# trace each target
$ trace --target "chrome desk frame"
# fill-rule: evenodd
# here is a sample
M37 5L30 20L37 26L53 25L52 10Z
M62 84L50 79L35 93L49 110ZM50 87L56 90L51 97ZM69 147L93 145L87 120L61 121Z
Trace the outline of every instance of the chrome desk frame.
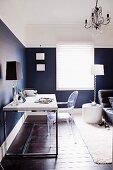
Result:
M4 107L3 106L4 123L4 136L5 146L5 150L6 156L17 156L22 157L20 156L25 157L57 157L58 153L58 127L57 116L58 118L57 111L58 109L55 95L53 94L38 94L38 95L31 97L26 97L26 102L24 103L20 103L17 105L13 105L13 102L10 103ZM12 111L20 112L24 111L22 112L29 111L51 111L56 113L56 152L54 153L27 153L17 154L9 153L8 155L7 150L7 135L6 130L7 132L6 125L6 114ZM44 98L42 97L47 98L51 98L54 100L48 104L44 104L36 103L35 102L37 99Z

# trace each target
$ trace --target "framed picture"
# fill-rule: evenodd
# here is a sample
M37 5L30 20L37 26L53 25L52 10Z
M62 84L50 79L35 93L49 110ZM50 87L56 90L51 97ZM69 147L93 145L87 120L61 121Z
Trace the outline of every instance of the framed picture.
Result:
M36 67L36 71L45 71L45 64L37 64Z
M36 60L45 60L45 53L36 53Z

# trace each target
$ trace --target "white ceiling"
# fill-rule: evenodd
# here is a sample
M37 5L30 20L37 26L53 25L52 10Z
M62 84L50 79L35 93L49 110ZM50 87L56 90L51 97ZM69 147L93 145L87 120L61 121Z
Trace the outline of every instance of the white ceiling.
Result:
M95 0L0 0L0 15L3 20L14 32L18 30L19 28L20 35L17 33L19 37L23 35L23 31L25 34L26 26L30 25L45 24L68 24L83 25L84 27L84 20L89 18L90 17L92 8L95 6ZM103 15L106 16L106 13L109 11L111 18L111 25L113 25L113 0L99 0L99 5L101 5L103 9Z
M95 1L97 0L8 0L10 1L5 0L1 0L2 2L3 8L6 8L6 10L11 12L14 16L18 15L19 18L26 24L71 24L69 23L73 24L84 23L84 19L89 17L91 13L92 8L95 6ZM112 17L113 15L113 0L99 0L99 5L103 7L103 13L106 14L108 10L110 14Z
M27 24L76 24L80 23L80 24L84 23L84 19L89 17L91 13L92 8L95 6L95 0L32 0L34 1L28 0L26 6L25 4L25 9L23 9L25 15L24 16L25 19ZM100 2L103 7L104 13L108 10L113 13L113 0L100 0Z

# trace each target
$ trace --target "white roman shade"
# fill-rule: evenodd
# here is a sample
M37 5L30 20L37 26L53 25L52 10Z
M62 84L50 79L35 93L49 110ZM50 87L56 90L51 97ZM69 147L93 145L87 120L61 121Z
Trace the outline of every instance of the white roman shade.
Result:
M87 90L94 89L94 80L92 75L91 77L91 65L95 64L94 63L94 48L92 44L58 44L57 47L56 66L56 84L57 90L75 90L73 89Z

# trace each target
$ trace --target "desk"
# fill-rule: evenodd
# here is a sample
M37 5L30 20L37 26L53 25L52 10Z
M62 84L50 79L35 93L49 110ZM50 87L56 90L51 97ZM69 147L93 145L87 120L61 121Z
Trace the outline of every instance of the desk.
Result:
M39 157L57 157L58 153L58 131L57 114L57 110L58 110L56 98L54 94L37 94L36 96L30 97L26 97L26 101L24 103L20 103L17 105L13 105L13 101L12 103L10 103L4 107L3 106L4 118L4 133L5 139L7 138L6 131L7 130L6 127L6 116L10 110L10 112L13 111L21 112L24 111L52 111L56 113L56 152L54 153L23 153L18 155L21 156L29 156L34 157L32 156ZM50 98L54 100L48 104L37 103L34 101L36 101L41 98ZM7 147L6 149L6 156L7 154ZM14 154L10 155L13 156L13 155ZM16 156L18 156L17 154Z

